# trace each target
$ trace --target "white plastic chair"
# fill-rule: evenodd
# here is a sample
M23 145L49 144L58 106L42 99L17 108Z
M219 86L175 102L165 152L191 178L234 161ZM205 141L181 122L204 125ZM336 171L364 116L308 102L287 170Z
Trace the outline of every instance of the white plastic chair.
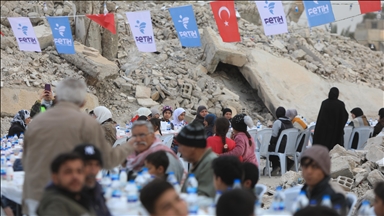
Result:
M359 135L358 140L357 149L355 150L360 150L364 149L365 146L367 141L370 137L371 133L371 127L369 126L364 126L362 127L358 127L353 129L349 142L347 150L351 149L352 148L353 138L357 133Z
M255 192L259 201L260 201L261 204L262 202L263 196L266 192L267 190L267 186L262 184L256 184L255 188Z
M312 145L313 145L313 140L314 130L316 126L317 125L313 125L308 128L308 129L310 132L310 139L309 139Z
M254 140L256 143L256 140L258 131L255 127L255 129L252 129L248 130L248 132Z
M345 126L344 129L344 148L347 149L348 149L348 145L350 140L353 128L352 126Z
M352 214L353 209L355 206L357 202L357 196L353 193L347 193L346 196L347 204L349 208L349 210L347 216L351 216Z
M285 196L284 203L284 204L286 211L291 212L293 204L295 201L296 197L298 197L300 193L302 186L300 185L301 186L296 186L291 188L285 189L283 192Z
M269 169L270 165L269 156L270 156L274 155L279 157L280 161L281 175L285 174L286 170L286 157L289 156L296 158L296 143L299 132L299 130L295 128L289 128L291 129L286 129L282 131L278 139L276 146L275 151L271 152L268 152L267 157L267 161L266 165ZM286 146L284 150L284 153L281 153L278 151L282 140L285 135L287 138ZM271 173L269 171L269 177L271 177Z
M296 152L294 161L295 163L295 170L297 173L299 165L298 167L300 157L302 153L307 146L307 144L309 140L311 135L311 131L309 129L305 129L307 130L302 131L299 135L297 139L296 145ZM304 141L301 149L297 149L299 147L300 141L301 141L304 136Z
M168 135L163 135L161 138L161 139L166 146L170 148L171 148L172 143L173 141L174 135L172 134L166 134Z
M127 137L126 137L116 140L113 146L113 148L126 142L127 142Z
M260 165L260 159L261 157L266 158L268 154L268 148L269 144L272 134L272 129L268 128L269 129L264 129L260 131L258 131L255 141L255 142L257 145L256 152L255 152L257 159ZM269 172L269 170L267 167L267 171ZM259 169L260 171L260 166Z

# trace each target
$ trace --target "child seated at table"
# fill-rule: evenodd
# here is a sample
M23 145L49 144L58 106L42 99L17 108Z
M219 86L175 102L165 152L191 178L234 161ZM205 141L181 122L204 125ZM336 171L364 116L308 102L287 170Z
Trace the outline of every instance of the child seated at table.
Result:
M145 160L145 165L148 169L148 171L150 175L154 175L157 178L161 179L166 180L167 176L166 171L169 165L169 160L167 156L165 151L158 151L148 155Z
M172 122L171 123L171 119L173 112L172 107L168 106L165 106L163 109L163 119L162 117L161 121L166 122L170 124L171 130L174 130L174 126Z

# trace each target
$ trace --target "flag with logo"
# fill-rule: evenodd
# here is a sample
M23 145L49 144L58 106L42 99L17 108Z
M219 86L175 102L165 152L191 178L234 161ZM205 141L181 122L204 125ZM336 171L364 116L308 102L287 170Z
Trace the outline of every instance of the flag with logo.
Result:
M39 42L36 36L32 25L29 18L25 17L9 17L8 19L12 29L20 50L25 51L34 51L41 52L41 50Z
M144 52L157 52L156 47L152 24L150 11L140 11L136 12L126 12L126 14L130 27L132 34L136 44L139 51Z
M334 14L332 8L331 2L328 0L308 0L304 1L303 2L308 21L309 27L312 27L321 25L329 23L335 21Z
M169 11L175 26L179 40L180 40L182 46L189 47L200 47L201 45L200 37L193 9L191 5L190 5L178 7L173 8L169 8Z
M54 43L56 47L57 52L61 54L75 54L74 42L72 36L71 28L68 17L47 17L48 22L51 28Z
M283 6L281 1L255 1L256 4L259 12L260 16L264 29L265 35L273 35L287 33L288 29L284 10Z
M224 43L225 42L237 42L241 40L238 28L236 13L234 5L234 1L213 1L215 2L210 2L210 3L214 17L216 21L220 35Z
M380 0L372 1L362 0L358 0L360 6L360 10L361 14L365 14L365 13L381 11L381 2Z

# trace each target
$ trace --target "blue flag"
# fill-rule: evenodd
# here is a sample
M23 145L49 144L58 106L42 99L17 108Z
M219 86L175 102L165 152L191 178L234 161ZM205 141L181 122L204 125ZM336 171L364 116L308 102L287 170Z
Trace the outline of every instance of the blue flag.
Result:
M68 17L47 17L53 36L54 43L56 47L58 53L63 54L75 54L74 43L72 36L71 28L69 22Z
M331 3L329 0L307 0L303 1L308 21L309 27L312 27L321 25L329 23L335 21Z
M200 37L193 9L191 5L190 5L185 6L172 8L169 8L169 11L175 26L179 40L180 40L182 46L189 47L200 47L201 45Z

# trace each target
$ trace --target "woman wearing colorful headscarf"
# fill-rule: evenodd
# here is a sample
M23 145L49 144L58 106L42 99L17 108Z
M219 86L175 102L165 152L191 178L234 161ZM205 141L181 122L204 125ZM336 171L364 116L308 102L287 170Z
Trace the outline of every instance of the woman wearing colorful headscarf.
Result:
M12 136L17 135L19 138L22 132L23 134L24 132L25 131L27 126L31 120L30 113L28 110L20 110L14 117L12 121L11 122L11 127L10 127L8 132L8 136Z
M207 137L207 138L214 135L214 125L216 118L217 117L213 114L209 114L207 115L206 115L204 119L205 130Z
M172 122L174 126L181 127L185 126L188 123L183 119L185 119L185 115L186 111L182 108L178 108L174 111L173 116L173 118Z
M171 119L173 112L172 107L168 106L164 106L162 114L163 114L163 119L162 117L161 121L166 122L170 124L170 128L173 130L174 130L174 126L170 119Z
M95 117L98 122L102 127L105 132L105 137L108 142L112 147L116 141L116 132L117 134L116 127L116 122L112 120L112 115L111 111L107 108L103 106L98 106L100 107L96 107L93 111L93 113Z
M203 126L204 124L204 122L203 124L205 116L208 114L208 111L206 107L204 106L199 106L197 110L197 113L195 118L193 122L198 121L196 122L200 122Z

